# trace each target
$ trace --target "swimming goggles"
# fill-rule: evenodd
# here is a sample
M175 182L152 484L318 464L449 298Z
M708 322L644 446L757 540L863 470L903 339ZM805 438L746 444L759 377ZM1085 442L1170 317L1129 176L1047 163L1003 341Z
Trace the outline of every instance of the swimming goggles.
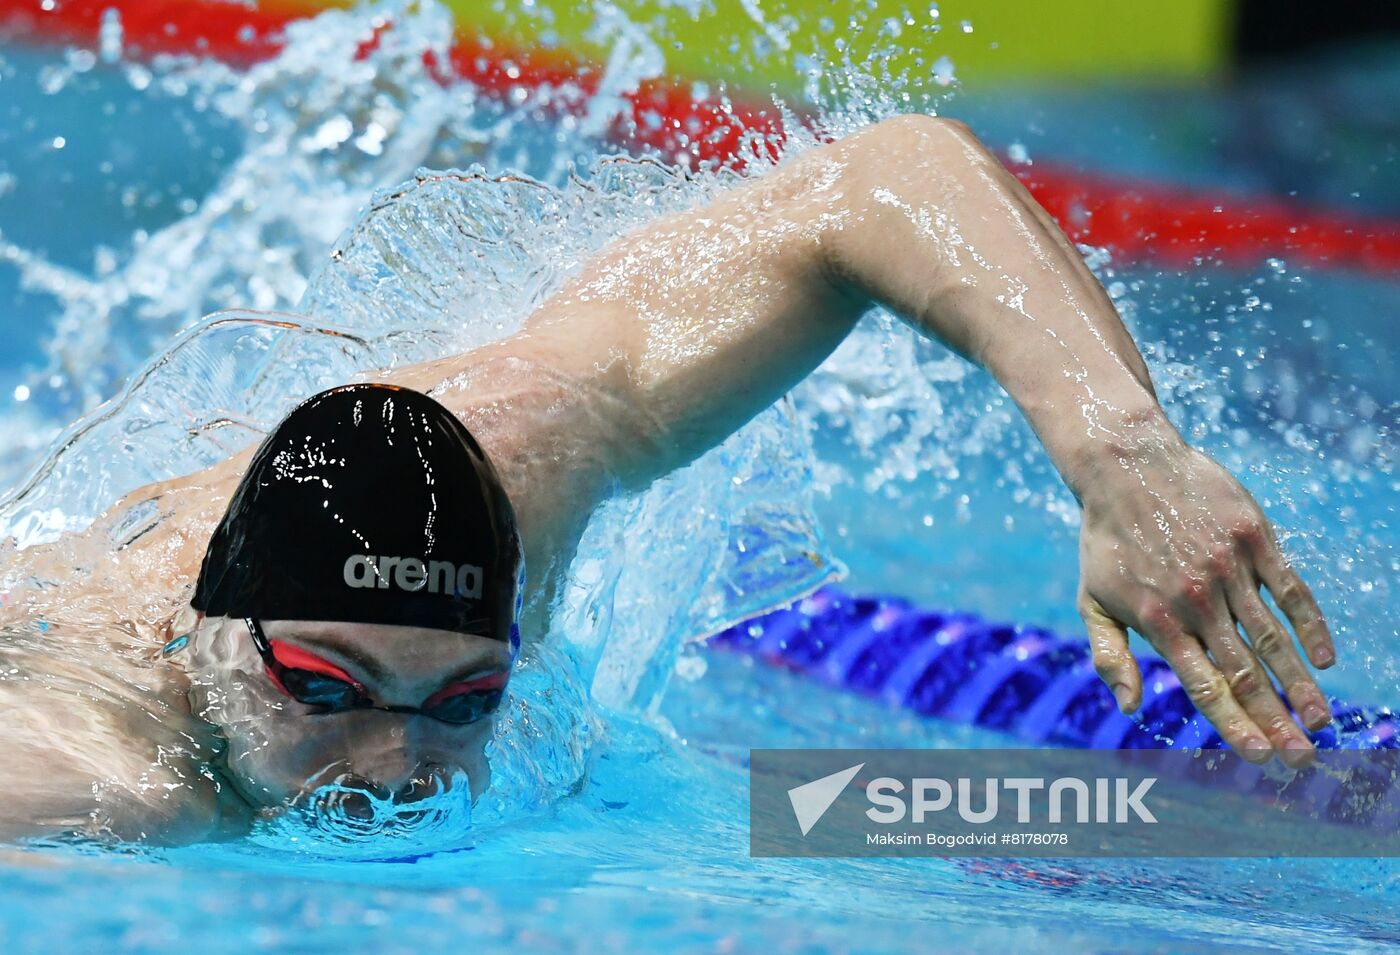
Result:
M293 645L269 641L257 620L244 618L252 639L275 685L293 699L317 709L319 713L335 713L358 709L374 709L391 712L421 715L449 724L468 724L478 721L497 709L503 697L509 672L503 671L475 680L450 684L428 698L421 707L377 705L359 683L338 667Z

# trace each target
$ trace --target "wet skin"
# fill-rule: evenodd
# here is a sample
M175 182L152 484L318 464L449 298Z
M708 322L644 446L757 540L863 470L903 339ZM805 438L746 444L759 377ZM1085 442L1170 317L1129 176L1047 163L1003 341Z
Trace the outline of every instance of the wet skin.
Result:
M517 511L530 574L525 639L546 632L548 607L589 514L611 493L638 489L702 454L789 390L829 354L870 307L881 304L990 371L1022 409L1083 509L1079 603L1099 672L1126 712L1140 705L1143 685L1126 640L1134 629L1171 663L1190 697L1230 744L1255 760L1277 754L1294 766L1311 759L1311 743L1271 688L1271 673L1309 728L1326 723L1326 704L1308 668L1330 666L1336 654L1318 604L1279 548L1274 530L1248 492L1218 464L1186 444L1164 416L1142 359L1102 288L1048 216L960 123L906 115L810 151L690 212L658 221L615 242L544 303L515 335L468 353L365 377L427 391L460 416L495 462ZM248 458L244 453L209 470L130 494L86 535L97 569L84 590L13 595L10 619L85 613L134 622L153 644L196 623L186 604L205 544ZM287 726L305 720L287 755L248 756L238 789L253 801L273 801L302 785L293 778L379 745L386 738L375 714L346 714L345 731L312 728L319 717L284 715ZM37 764L52 778L46 798L70 791L73 814L89 802L93 769L45 763L40 746L0 752L0 776L13 781ZM154 501L162 519L154 529L113 554L101 535L127 508ZM420 696L460 661L441 658L379 688L397 700ZM418 761L440 755L435 728L380 770L391 787ZM391 644L368 629L334 635L345 652L374 653ZM265 680L229 676L229 700L269 693ZM53 547L24 552L40 573L48 560L59 573L68 551ZM34 829L21 798L0 831ZM234 675L239 651L231 643L220 665ZM150 580L169 581L167 591L152 597ZM1260 595L1266 589L1283 613L1276 615ZM236 727L219 726L237 744Z

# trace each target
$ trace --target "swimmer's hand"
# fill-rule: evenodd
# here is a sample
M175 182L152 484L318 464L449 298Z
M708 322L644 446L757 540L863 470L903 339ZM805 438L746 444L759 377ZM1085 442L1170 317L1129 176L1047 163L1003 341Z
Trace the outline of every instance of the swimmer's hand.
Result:
M1128 646L1127 629L1137 630L1170 663L1192 701L1233 748L1252 761L1264 762L1275 750L1288 766L1307 765L1314 747L1282 703L1268 675L1274 674L1303 725L1316 731L1330 721L1329 707L1295 645L1294 634L1315 668L1331 666L1336 656L1328 629L1313 595L1282 554L1271 526L1250 494L1215 461L1188 446L1166 426L1130 447L1105 447L1076 484L1083 503L1079 608L1088 629L1095 667L1125 713L1138 709L1142 699L1142 677ZM1266 588L1291 625L1293 634L1262 599L1261 588Z

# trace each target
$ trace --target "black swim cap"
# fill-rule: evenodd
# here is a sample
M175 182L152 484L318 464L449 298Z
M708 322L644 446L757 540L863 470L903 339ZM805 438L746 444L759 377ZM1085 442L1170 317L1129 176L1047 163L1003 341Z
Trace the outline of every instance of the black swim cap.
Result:
M338 387L310 398L289 414L259 447L207 549L192 602L193 608L211 616L380 623L440 629L509 640L518 607L522 554L513 511L494 468L470 433L452 413L427 395L389 385L367 384Z

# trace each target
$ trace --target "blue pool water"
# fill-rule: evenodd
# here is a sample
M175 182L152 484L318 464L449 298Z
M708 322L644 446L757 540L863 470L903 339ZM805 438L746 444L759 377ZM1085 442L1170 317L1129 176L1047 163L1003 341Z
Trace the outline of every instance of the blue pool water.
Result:
M481 829L473 845L397 862L344 860L276 838L175 850L0 852L0 950L144 951L420 950L466 946L537 951L674 950L1389 951L1400 941L1396 865L1388 860L1012 861L760 860L747 857L747 749L760 746L998 746L996 735L900 715L733 657L687 648L675 659L622 617L670 584L637 571L617 584L621 649L651 661L635 670L615 660L582 791ZM218 307L301 308L323 322L373 324L367 303L422 290L411 280L371 288L361 275L326 270L330 247L395 247L412 270L471 293L458 344L506 322L578 253L655 209L691 202L712 185L642 173L608 187L570 184L568 162L586 170L610 148L577 128L476 100L470 88L439 89L421 74L421 43L443 42L445 23L430 5L361 71L346 67L355 47L345 21L331 16L249 80L201 64L100 64L71 51L0 48L0 480L14 487L60 427L108 397L181 329ZM1172 415L1195 440L1233 466L1278 522L1334 624L1343 658L1324 687L1361 700L1400 701L1396 662L1399 482L1395 479L1400 281L1272 262L1241 270L1207 267L1179 272L1099 260L1098 269L1141 341ZM876 316L795 396L794 413L814 431L812 475L777 474L802 481L826 547L850 569L850 585L1072 629L1076 529L1072 503L1003 396L984 377ZM1034 157L1205 186L1282 191L1374 212L1399 210L1394 130L1372 122L1374 86L1400 90L1398 78L1370 69L1364 89L1344 65L1319 63L1312 79L1340 92L1331 113L1301 110L1310 99L1277 76L1232 92L1064 90L957 94L941 106L968 119L996 145L1022 144ZM752 452L791 446L780 421L765 420L731 451L621 516L600 518L594 555L624 527L653 529L660 539L632 559L687 553L673 497L715 473L767 478ZM537 207L498 190L422 192L341 240L373 192L408 179L417 167L464 167L476 161L492 172L521 168L555 189ZM1280 167L1216 148L1234 117L1263 114L1255 128L1287 129L1290 109L1300 122L1358 130L1342 155ZM494 276L470 270L453 238L407 231L420 210L473 214L492 229L537 239ZM712 580L693 579L680 592L691 601L645 619L660 630L719 617ZM382 150L358 148L326 123L339 116L384 129ZM72 500L88 476L56 478L53 504L78 517L106 502ZM293 368L305 376L355 360L295 348ZM121 480L150 479L169 461L121 462ZM715 495L712 503L738 527L747 497ZM579 234L551 234L550 215Z

